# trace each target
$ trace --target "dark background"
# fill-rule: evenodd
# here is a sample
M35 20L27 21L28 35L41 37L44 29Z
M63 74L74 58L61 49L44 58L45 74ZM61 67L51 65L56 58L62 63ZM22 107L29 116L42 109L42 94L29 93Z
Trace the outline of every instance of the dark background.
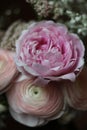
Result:
M4 31L7 30L7 29L11 24L12 23L16 20L20 19L26 21L30 20L31 19L36 19L36 15L33 9L30 5L25 2L25 0L2 0L2 1L0 0L0 30ZM72 120L72 121L67 124L61 124L57 122L59 121L52 121L47 124L47 125L35 128L27 127L21 124L20 124L13 119L8 112L8 114L5 115L7 115L5 119L4 118L4 122L5 126L2 128L0 128L0 130L10 130L10 129L14 130L18 129L25 130L51 130L49 129L58 130L87 130L87 112L83 112L83 113L77 116L76 117L76 118Z

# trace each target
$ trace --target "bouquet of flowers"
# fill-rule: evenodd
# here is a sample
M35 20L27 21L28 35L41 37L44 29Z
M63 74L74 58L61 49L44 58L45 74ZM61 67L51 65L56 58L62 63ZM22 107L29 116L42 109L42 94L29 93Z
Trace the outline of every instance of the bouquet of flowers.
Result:
M87 37L87 28L86 30L81 30L82 24L82 20L78 25L76 29L75 26L82 16L83 15L77 14L72 11L68 10L70 6L67 6L74 2L74 0L70 1L66 0L66 4L62 8L61 5L64 1L58 2L60 1L51 1L53 0L43 2L38 0L27 0L33 7L36 11L38 20L29 21L28 23L24 22L18 21L14 23L9 27L1 41L0 54L0 92L2 97L4 92L8 105L9 111L12 117L17 121L27 126L34 127L44 125L50 121L61 118L68 113L69 108L76 110L87 111L87 81L86 83L87 77L87 68L85 62L85 56L86 52L85 46L83 38ZM82 3L81 2L76 1L78 5ZM64 18L66 18L65 25L64 22ZM69 16L71 19L67 20ZM84 24L84 29L87 24L87 22L85 26ZM54 11L58 11L58 15L56 12ZM77 19L73 21L73 18ZM4 107L2 103L0 104ZM41 9L42 7L42 13Z

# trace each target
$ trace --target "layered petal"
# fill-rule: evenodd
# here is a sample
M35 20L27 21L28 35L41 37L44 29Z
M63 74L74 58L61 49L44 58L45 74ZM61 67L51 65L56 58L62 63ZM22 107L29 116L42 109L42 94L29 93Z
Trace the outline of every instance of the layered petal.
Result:
M13 118L17 121L27 126L32 127L40 126L45 125L48 121L44 119L42 119L38 117L32 116L28 114L21 114L17 113L11 109L10 108L10 112Z
M77 82L71 83L72 82L67 82L65 85L64 91L66 100L70 106L78 110L87 110L87 67L84 67L84 68L78 77L76 81Z
M18 72L16 66L14 62L14 52L11 52L6 50L0 49L0 90L1 92L6 90L7 88L8 90L8 86L15 77L16 76Z
M63 25L58 23L59 24L52 22L54 21L44 21L40 22L31 24L27 30L24 30L19 38L16 43L16 54L15 61L19 71L28 76L35 76L44 78L46 81L46 79L53 80L68 79L72 81L75 80L76 77L79 73L83 66L84 62L84 51L85 51L83 43L77 35L72 33L69 33L67 28ZM72 75L70 77L70 79L68 75Z
M41 117L46 118L52 117L53 116L57 113L58 115L62 109L64 105L63 95L61 91L61 89L56 87L55 83L51 83L46 86L47 87L43 86L45 87L38 86L36 85L35 87L35 83L34 81L29 79L30 80L25 80L18 82L15 83L12 88L8 91L7 95L8 101L10 105L13 110L19 113L26 113Z

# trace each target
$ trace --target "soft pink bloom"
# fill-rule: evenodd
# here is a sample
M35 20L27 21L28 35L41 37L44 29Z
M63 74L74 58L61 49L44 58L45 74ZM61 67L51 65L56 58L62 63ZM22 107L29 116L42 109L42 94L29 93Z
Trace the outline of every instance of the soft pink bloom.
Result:
M64 112L64 108L65 106L63 94L60 87L59 87L59 83L50 83L45 87L43 87L35 85L36 80L28 79L30 80L26 79L28 80L23 80L19 82L14 83L14 84L9 90L7 93L8 102L10 106L11 109L10 110L11 114L15 120L16 120L26 125L31 126L36 126L46 123L47 121L55 119L60 117ZM33 119L34 119L34 121L38 122L38 120L43 123L38 123L34 124ZM32 123L32 124L30 123L31 121ZM58 84L58 87L55 86L57 86ZM33 118L35 117L35 119ZM27 119L27 123L26 121Z
M17 70L16 66L14 62L14 53L6 50L0 49L0 92L2 92L7 89L8 89L9 85L13 79L14 79L17 74L18 71Z
M66 100L70 106L78 110L87 110L87 67L85 67L80 74L77 79L76 82L73 83L69 82L71 83L68 82L66 83L64 91Z
M63 25L58 23L59 24L52 22L54 21L41 21L43 22L33 23L31 24L28 29L23 31L21 35L17 41L16 46L16 56L15 60L18 67L19 71L27 75L28 76L35 76L45 78L43 79L53 80L68 79L72 81L75 80L76 75L79 73L84 63L84 58L83 60L84 52L84 47L82 42L79 37L75 34L68 32L67 28Z

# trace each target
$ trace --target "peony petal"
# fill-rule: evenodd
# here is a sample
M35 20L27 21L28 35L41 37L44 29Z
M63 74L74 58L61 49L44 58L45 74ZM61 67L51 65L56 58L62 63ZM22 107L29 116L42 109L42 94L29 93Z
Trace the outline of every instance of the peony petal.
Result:
M76 71L80 71L81 68L81 71L84 65L84 59L80 59L80 60L77 66Z
M69 39L71 39L76 48L76 49L79 53L78 52L79 57L83 57L84 55L85 50L83 42L80 40L77 34L70 33L69 35Z
M32 75L36 76L40 75L35 71L33 71L35 70L30 67L26 65L25 67L24 65L24 70L25 68L26 72L28 72Z
M45 78L55 81L59 81L63 79L65 80L69 80L73 82L74 80L75 82L75 74L74 73L71 73L57 77L48 76Z

